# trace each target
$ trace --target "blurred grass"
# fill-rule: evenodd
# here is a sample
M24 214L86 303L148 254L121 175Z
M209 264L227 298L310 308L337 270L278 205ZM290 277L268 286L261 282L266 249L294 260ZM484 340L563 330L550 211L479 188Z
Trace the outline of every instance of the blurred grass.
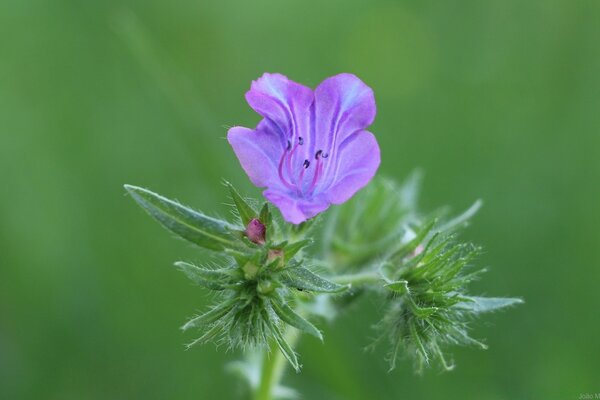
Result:
M379 114L373 128L384 152L381 173L401 180L416 166L427 171L423 199L425 209L447 204L459 209L482 197L486 204L467 236L487 249L481 262L493 268L475 289L483 294L523 296L528 304L490 318L474 332L489 339L490 351L456 350L457 370L446 375L431 371L421 378L412 375L409 362L389 375L381 353L364 354L378 305L365 301L326 330L325 346L307 338L300 346L304 372L287 378L310 399L431 398L525 399L577 398L580 393L598 392L599 349L600 213L600 49L600 3L593 1L348 1L118 2L11 0L0 3L0 311L0 399L94 399L235 398L239 388L223 370L224 363L237 357L207 346L184 352L182 344L191 339L176 328L207 301L203 291L188 284L170 265L177 259L201 259L197 250L170 238L123 195L122 183L143 185L212 213L225 213L226 190L219 183L225 177L256 196L224 139L228 125L254 125L258 120L242 99L251 81L265 71L278 71L310 86L341 70L356 73L376 90Z

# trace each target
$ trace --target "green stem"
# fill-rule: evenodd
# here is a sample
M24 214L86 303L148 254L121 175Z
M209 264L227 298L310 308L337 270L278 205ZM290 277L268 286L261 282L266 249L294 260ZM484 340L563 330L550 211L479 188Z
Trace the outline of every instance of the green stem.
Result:
M259 383L254 394L254 400L272 400L275 388L279 385L288 362L283 355L274 341L272 341L269 348L264 352L260 375ZM285 337L292 348L297 344L301 333L296 329L288 328Z

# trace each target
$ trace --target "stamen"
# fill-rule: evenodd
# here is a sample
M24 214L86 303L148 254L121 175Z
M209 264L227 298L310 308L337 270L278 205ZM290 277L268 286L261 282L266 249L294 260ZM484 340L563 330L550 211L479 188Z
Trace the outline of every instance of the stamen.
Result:
M292 159L298 147L301 143L296 143L293 147L290 153L288 154L287 158L287 162L286 164L288 176L290 176L290 180L294 178L294 175L292 167Z
M317 163L315 169L315 170L312 181L308 190L309 194L313 192L316 186L317 182L320 177L322 169L322 164L320 156L320 149L315 156Z
M281 181L284 185L290 189L295 189L295 188L292 184L288 182L284 176L283 171L283 164L287 154L291 146L290 140L289 142L288 140L288 145L287 147L282 154L279 164L278 169L278 174Z
M297 183L297 190L298 194L302 195L303 193L303 178L305 174L305 171L309 168L310 164L310 161L305 159L303 165L303 167L300 172Z

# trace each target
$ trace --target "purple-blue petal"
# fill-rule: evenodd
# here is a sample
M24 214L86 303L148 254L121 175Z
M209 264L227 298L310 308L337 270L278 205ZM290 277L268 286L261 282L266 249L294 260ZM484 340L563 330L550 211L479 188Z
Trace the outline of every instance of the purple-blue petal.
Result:
M243 127L234 127L229 129L227 136L227 140L231 145L241 165L253 184L259 187L268 187L277 186L277 167L276 160L281 153L281 145L279 136L267 129L258 129L254 130Z
M354 75L345 73L325 79L314 91L315 104L316 124L315 130L316 134L316 149L322 149L331 153L347 137L355 132L365 129L373 123L376 113L376 108L373 90Z
M283 75L266 73L258 79L252 82L251 88L246 94L246 99L250 106L259 114L270 121L272 126L279 130L280 136L282 140L287 136L297 136L310 130L310 114L309 109L313 101L313 93L311 89L307 87L292 81ZM281 145L285 145L284 140Z
M361 131L346 139L346 141L338 150L335 168L332 168L332 180L330 186L326 188L327 200L333 204L339 204L343 203L353 196L356 192L368 184L375 174L380 164L380 149L376 140L373 134L367 131Z
M263 192L264 197L281 210L283 218L288 222L295 224L301 223L309 219L326 210L331 203L321 196L309 199L303 199L288 192L268 189Z

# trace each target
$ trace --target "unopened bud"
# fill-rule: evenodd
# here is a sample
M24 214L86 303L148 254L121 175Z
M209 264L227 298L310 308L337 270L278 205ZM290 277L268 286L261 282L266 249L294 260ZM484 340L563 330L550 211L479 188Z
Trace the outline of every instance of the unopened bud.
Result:
M270 263L276 260L278 261L276 267L281 268L285 265L284 255L285 257L284 252L282 249L270 249L268 252L267 258L267 262Z
M265 225L258 219L254 218L248 224L246 228L246 235L251 242L258 244L265 244L266 229Z

